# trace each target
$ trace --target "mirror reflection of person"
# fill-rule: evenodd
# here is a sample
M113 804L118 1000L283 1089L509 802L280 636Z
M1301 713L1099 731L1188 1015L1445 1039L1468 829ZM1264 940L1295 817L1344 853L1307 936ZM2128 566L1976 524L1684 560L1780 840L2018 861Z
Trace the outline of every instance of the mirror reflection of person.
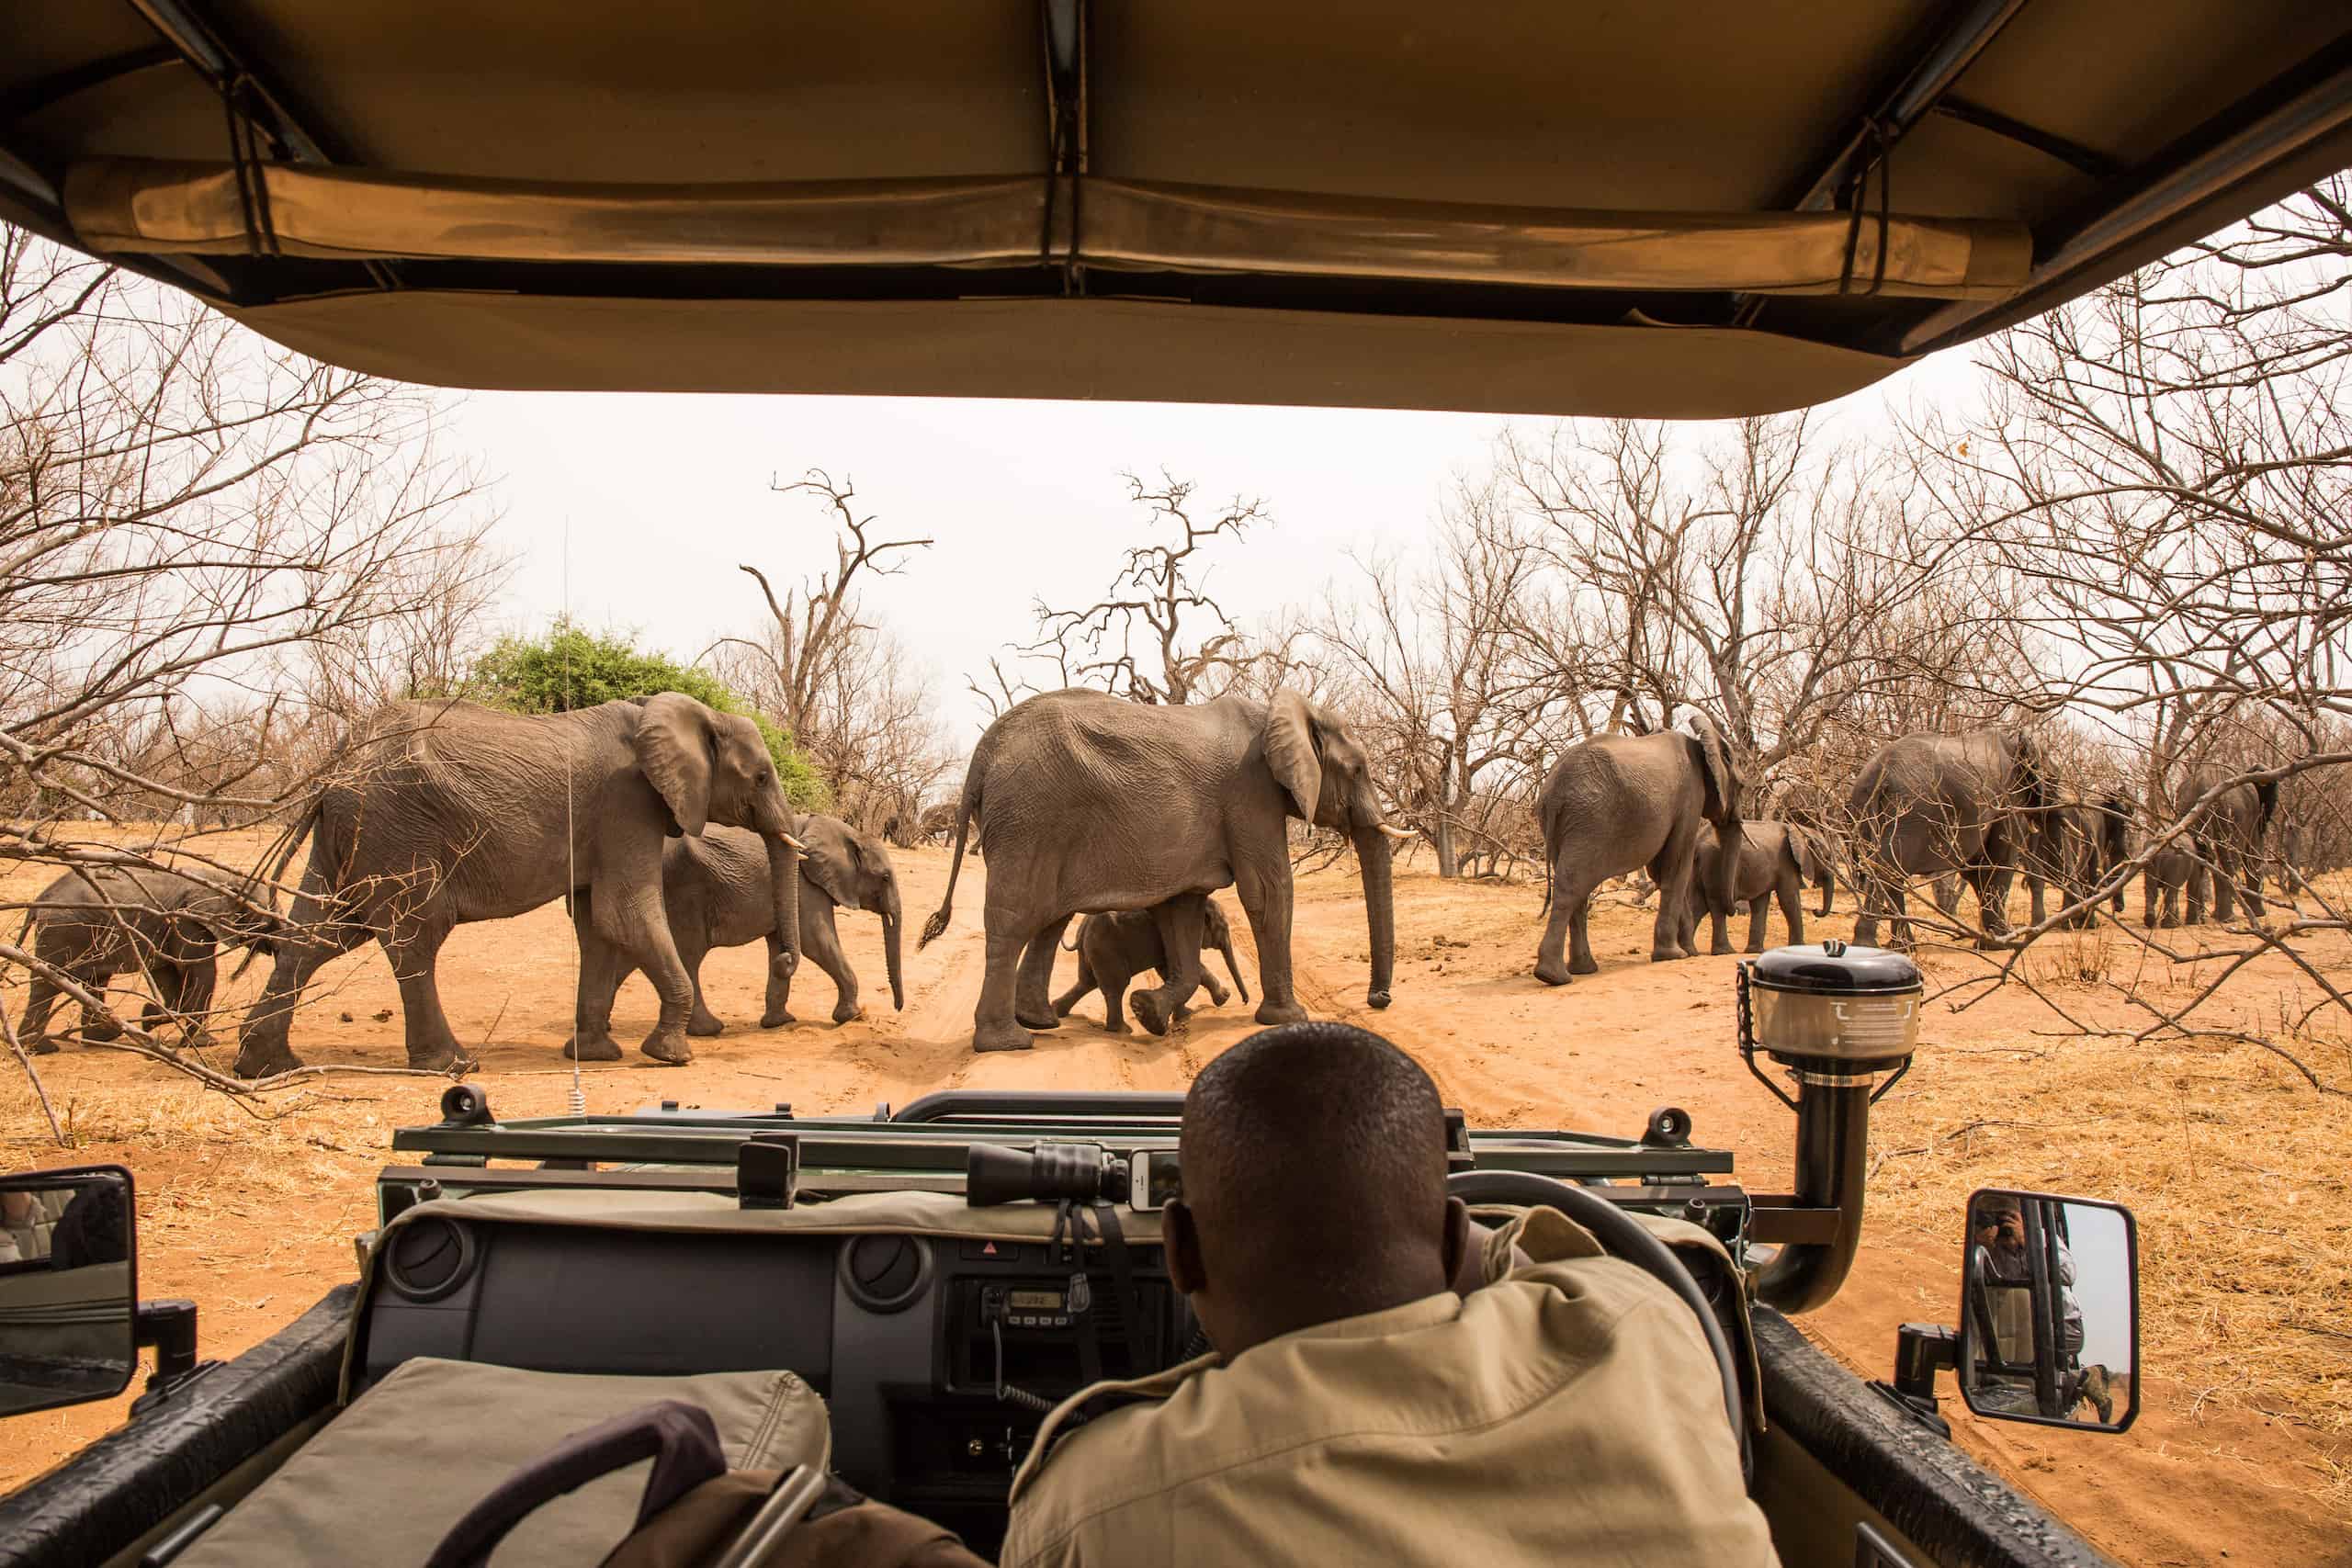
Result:
M1982 1281L1996 1288L1986 1291L1993 1321L1992 1356L2009 1367L2031 1367L2035 1357L2033 1312L2030 1288L2033 1278L2020 1200L2013 1196L1997 1194L1980 1199L1970 1221L1971 1242L1985 1255ZM2045 1225L2045 1235L2054 1249L2057 1269L2051 1285L2056 1293L2060 1325L2058 1365L2063 1370L2077 1367L2085 1336L2083 1314L2074 1290L2077 1273L2067 1242ZM1995 1372L1979 1384L1979 1401L2030 1414L2038 1413L2032 1376Z
M52 1234L75 1195L73 1188L51 1189L0 1192L0 1263L32 1262L50 1257L52 1250Z

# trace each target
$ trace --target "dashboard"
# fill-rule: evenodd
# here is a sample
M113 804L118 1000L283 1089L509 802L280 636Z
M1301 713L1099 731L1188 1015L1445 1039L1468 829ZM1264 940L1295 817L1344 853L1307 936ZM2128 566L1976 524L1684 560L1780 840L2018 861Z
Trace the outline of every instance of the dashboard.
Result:
M1067 1249L1048 1243L876 1233L853 1235L662 1232L516 1223L470 1224L458 1214L423 1214L390 1232L358 1332L355 1371L362 1387L417 1355L546 1371L662 1375L787 1368L808 1381L829 1403L836 1470L861 1491L941 1520L978 1548L1001 1534L1007 1487L1046 1408L1098 1378L1144 1375L1182 1359L1194 1329L1154 1243L1127 1247L1130 1304L1123 1307L1102 1247L1080 1272Z
M423 1165L388 1167L378 1179L384 1234L353 1338L354 1394L416 1355L553 1371L665 1375L789 1369L827 1400L836 1470L860 1491L938 1520L984 1553L1001 1542L1010 1482L1048 1409L1093 1381L1150 1375L1208 1348L1169 1277L1148 1210L1178 1191L1176 1096L947 1091L871 1119L698 1110L667 1102L629 1116L497 1122L478 1090L462 1085L445 1097L442 1124L396 1132L393 1146L424 1155ZM1447 1115L1450 1168L1526 1171L1588 1186L1621 1207L1696 1222L1739 1257L1752 1213L1725 1154L1691 1145L1687 1117L1666 1108L1639 1139L1526 1131L1474 1133L1457 1111ZM955 1231L1045 1232L1052 1207L999 1196L1004 1175L1089 1144L1120 1176L1099 1195L1115 1203L1125 1240L1075 1250L1060 1241ZM1745 1337L1743 1297L1730 1271L1690 1255L1709 1310ZM603 1215L631 1207L699 1205L691 1223ZM501 1200L469 1217L466 1201L406 1213L432 1199ZM797 1209L773 1224L735 1210Z

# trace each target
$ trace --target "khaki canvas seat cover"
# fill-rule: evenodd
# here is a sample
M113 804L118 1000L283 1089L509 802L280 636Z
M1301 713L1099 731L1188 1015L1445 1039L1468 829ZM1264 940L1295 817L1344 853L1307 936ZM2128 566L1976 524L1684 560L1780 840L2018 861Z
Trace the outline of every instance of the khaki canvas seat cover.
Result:
M516 1466L535 1459L572 1433L659 1399L681 1399L711 1414L730 1468L770 1471L830 1461L830 1434L823 1402L799 1376L784 1371L656 1377L552 1373L418 1357L405 1362L350 1405L178 1560L181 1568L238 1568L275 1562L335 1562L354 1568L417 1568L470 1506ZM492 1558L497 1566L596 1564L630 1533L650 1460L616 1471L537 1510L502 1544Z

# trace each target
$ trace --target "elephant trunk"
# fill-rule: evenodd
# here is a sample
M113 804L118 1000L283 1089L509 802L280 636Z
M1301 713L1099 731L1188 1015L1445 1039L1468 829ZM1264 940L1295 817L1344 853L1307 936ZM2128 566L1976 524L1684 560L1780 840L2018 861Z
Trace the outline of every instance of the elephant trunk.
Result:
M799 887L800 884L800 847L797 840L786 833L770 833L764 836L771 888L780 949L771 967L776 979L787 979L798 964L800 950Z
M899 892L894 884L887 889L880 911L883 928L887 971L895 1010L903 1010L904 1002L901 963L901 908Z
M1391 843L1378 824L1369 829L1358 829L1351 836L1360 862L1367 913L1371 969L1367 1004L1375 1009L1385 1009L1390 1003L1394 960L1394 922Z
M1819 856L1818 875L1821 903L1815 918L1827 917L1832 911L1837 874L1835 860L1826 852Z
M1718 845L1718 857L1713 886L1706 891L1713 909L1731 910L1736 906L1743 843L1743 826L1739 817L1732 816L1715 824Z

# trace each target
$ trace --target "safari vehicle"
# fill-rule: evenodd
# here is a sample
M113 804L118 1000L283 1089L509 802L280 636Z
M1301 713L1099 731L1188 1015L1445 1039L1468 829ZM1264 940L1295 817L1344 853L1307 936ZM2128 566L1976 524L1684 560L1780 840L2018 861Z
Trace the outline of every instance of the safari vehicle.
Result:
M261 334L333 363L422 382L475 387L1212 400L1699 419L1763 412L1829 400L2075 296L2352 162L2352 42L2335 8L2281 0L1970 0L1908 6L1607 7L1095 3L637 7L296 5L285 0L19 0L0 15L0 219L192 292ZM0 1561L42 1564L421 1557L492 1473L571 1431L553 1379L615 1377L748 1418L735 1438L991 1541L1039 1407L1090 1379L1182 1356L1193 1334L1156 1250L1176 1107L1155 1096L935 1095L865 1122L767 1112L510 1122L461 1085L439 1124L399 1133L357 1280L229 1364L199 1362L187 1304L137 1301L131 1171L37 1172L5 1184L11 1201L53 1209L70 1244L0 1268L0 1396L20 1412L119 1392L143 1342L160 1346L152 1391L128 1425L0 1504ZM1859 1244L1869 1100L1910 1062L1917 987L1867 951L1786 950L1755 965L1751 1066L1795 1091L1795 1190L1752 1194L1670 1108L1634 1136L1459 1126L1455 1181L1479 1204L1553 1203L1675 1285L1711 1331L1758 1499L1789 1562L2043 1563L2098 1560L2080 1540L1950 1446L1934 1416L1941 1368L1982 1413L2122 1430L2138 1406L2129 1217L2045 1193L1984 1206L1953 1325L1907 1328L1883 1387L1859 1381L1811 1348L1788 1322L1837 1292ZM571 1561L629 1528L631 1497L588 1488L530 1560ZM439 1369L403 1426L353 1419L398 1369ZM786 1486L762 1530L786 1531L809 1491ZM124 1221L111 1257L86 1249L102 1210Z
M360 1273L278 1335L227 1365L193 1360L187 1303L138 1303L130 1250L101 1262L65 1253L0 1274L0 1409L22 1411L119 1393L135 1371L137 1345L178 1327L130 1423L0 1505L0 1562L229 1563L334 1553L346 1561L424 1562L492 1475L532 1460L589 1417L676 1396L735 1414L721 1438L746 1449L805 1426L797 1463L831 1468L861 1492L949 1526L982 1552L1002 1540L1010 1480L1051 1406L1100 1379L1152 1373L1207 1348L1160 1257L1158 1212L1181 1185L1173 1094L942 1091L865 1119L652 1109L637 1116L501 1122L480 1089L448 1089L439 1124L401 1130L377 1185L380 1228L360 1239ZM1548 1204L1667 1282L1702 1319L1758 1502L1789 1563L2032 1564L2102 1562L2086 1543L1953 1448L1937 1410L1939 1365L1980 1415L2121 1432L2138 1412L2136 1251L2128 1213L2049 1194L1978 1194L1958 1326L1905 1325L1893 1382L1865 1385L1810 1346L1786 1318L1834 1295L1860 1242L1869 1104L1912 1063L1922 982L1908 959L1835 943L1772 951L1741 969L1741 1053L1796 1112L1796 1190L1755 1194L1736 1181L1733 1154L1692 1143L1690 1116L1666 1106L1635 1136L1475 1127L1449 1113L1450 1185L1478 1213ZM514 1560L554 1562L628 1533L636 1488L612 1485L554 1505L566 1517ZM131 1173L99 1168L11 1178L0 1192L70 1194L128 1221ZM387 1476L396 1517L348 1498ZM565 1403L581 1373L600 1387L612 1408ZM383 1383L410 1362L433 1369L430 1385ZM824 1401L793 1417L772 1385Z

